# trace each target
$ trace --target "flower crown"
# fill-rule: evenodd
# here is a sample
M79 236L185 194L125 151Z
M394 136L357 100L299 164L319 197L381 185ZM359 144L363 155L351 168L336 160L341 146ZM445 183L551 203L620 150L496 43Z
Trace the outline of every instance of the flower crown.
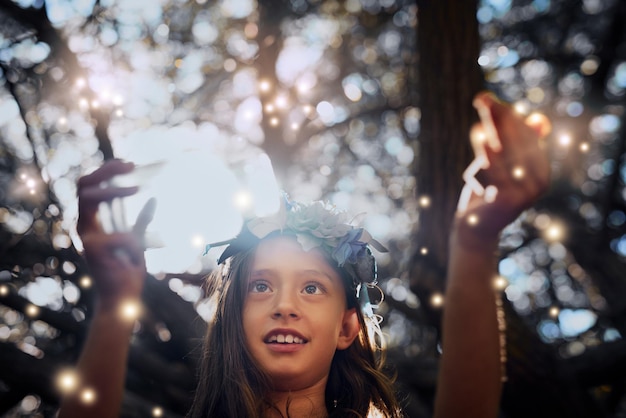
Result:
M245 222L240 234L232 240L214 244L207 246L207 250L215 246L228 245L218 260L218 264L222 264L229 258L241 252L254 247L263 239L275 235L294 235L305 252L315 248L320 249L336 262L338 267L342 268L351 276L358 298L362 285L376 285L377 269L375 259L369 247L370 246L381 252L387 252L386 248L372 237L364 228L354 226L349 222L347 213L336 209L332 204L317 201L307 204L290 201L286 195L281 200L280 208L276 214L266 217L253 218Z

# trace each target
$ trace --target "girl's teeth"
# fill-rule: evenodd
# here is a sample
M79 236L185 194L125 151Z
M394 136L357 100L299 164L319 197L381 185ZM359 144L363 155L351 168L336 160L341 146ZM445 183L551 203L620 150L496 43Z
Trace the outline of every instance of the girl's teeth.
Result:
M304 342L301 338L291 335L284 335L281 334L273 336L267 341L271 343L273 342L280 343L293 344L291 343L300 344Z

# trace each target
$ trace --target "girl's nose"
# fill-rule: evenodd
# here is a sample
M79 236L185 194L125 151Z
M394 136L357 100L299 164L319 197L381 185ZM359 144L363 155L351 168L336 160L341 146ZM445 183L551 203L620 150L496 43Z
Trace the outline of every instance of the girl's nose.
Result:
M296 296L291 294L291 292L280 292L276 297L276 303L272 317L276 319L281 318L298 318L300 314Z

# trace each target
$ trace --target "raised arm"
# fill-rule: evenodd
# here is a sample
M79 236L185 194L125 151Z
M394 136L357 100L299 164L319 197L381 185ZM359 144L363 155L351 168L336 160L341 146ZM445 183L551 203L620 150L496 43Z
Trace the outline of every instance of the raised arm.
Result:
M490 93L480 93L473 102L480 116L480 123L473 128L470 136L476 157L464 175L466 183L461 195L451 234L447 284L443 320L443 348L435 406L435 418L495 418L498 414L502 385L502 370L499 333L496 312L496 295L493 283L497 273L497 249L501 230L535 202L549 185L549 163L542 141L550 129L547 119L537 116L526 119L515 112L511 106L500 102Z
M93 173L80 179L78 184L79 208L78 231L84 244L84 253L97 293L97 300L88 335L75 371L76 385L63 398L59 414L61 418L87 417L94 418L118 418L122 398L130 339L139 304L146 273L141 237L152 216L153 202L145 207L132 232L105 233L98 219L98 208L100 203L135 193L137 188L118 188L102 187L112 176L129 172L134 166L115 159L106 163Z

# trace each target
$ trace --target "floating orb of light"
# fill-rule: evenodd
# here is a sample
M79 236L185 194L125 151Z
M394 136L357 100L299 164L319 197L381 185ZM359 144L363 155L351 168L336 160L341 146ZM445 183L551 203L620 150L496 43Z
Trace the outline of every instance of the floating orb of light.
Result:
M421 247L420 252L423 255L427 255L428 253L429 252L427 247Z
M138 318L140 314L141 310L139 303L135 301L127 301L122 304L120 308L120 312L123 318L129 320L134 320Z
M88 276L83 276L79 281L79 285L83 288L90 288L92 285L92 279Z
M588 152L590 148L588 143L586 142L582 142L579 147L580 151L584 153Z
M545 234L546 238L550 241L558 241L562 239L564 234L564 230L562 226L558 224L551 224L546 230Z
M279 119L276 117L272 117L269 122L270 125L274 127L279 125Z
M155 417L159 417L163 416L163 410L162 408L157 406L152 409L152 416Z
M443 295L439 293L436 293L432 295L430 301L432 306L436 307L440 307L443 305L444 301Z
M567 133L564 133L560 135L558 141L561 146L566 147L570 145L571 145L572 140L571 136Z
M426 208L430 207L431 203L431 200L429 196L424 196L426 195L419 197L419 203L420 207L425 208Z
M4 296L8 294L9 293L9 289L8 286L4 285L1 285L0 288L0 296Z
M57 386L61 392L66 393L70 393L74 391L78 386L79 381L78 376L74 371L65 370L58 375L56 382L57 382Z
M90 388L86 388L81 391L80 398L83 403L88 404L92 404L96 399L96 394L94 390Z
M517 166L513 168L512 173L513 177L516 179L521 179L524 177L525 173L525 171L523 167Z
M508 282L505 278L501 276L497 276L494 280L494 287L498 290L502 290L506 288L508 284Z
M40 311L39 307L35 305L31 304L29 304L26 306L25 313L30 317L35 317L39 315Z
M557 307L554 306L549 309L549 316L553 318L559 317L558 316L560 312L560 309Z
M259 84L259 87L260 91L265 92L269 91L271 87L271 83L270 82L266 80L262 80Z
M472 214L468 216L467 220L468 224L473 226L478 224L479 220L478 216L474 214Z

